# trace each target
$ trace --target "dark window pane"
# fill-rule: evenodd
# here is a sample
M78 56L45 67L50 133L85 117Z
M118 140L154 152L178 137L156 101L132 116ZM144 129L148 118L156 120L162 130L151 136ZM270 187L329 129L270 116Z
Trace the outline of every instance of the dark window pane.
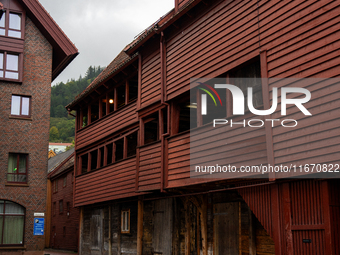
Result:
M85 155L81 156L81 160L82 164L81 173L86 173L88 169L88 154L83 154Z
M82 109L82 114L83 116L82 125L80 126L84 127L88 125L88 110L89 109L86 108Z
M123 86L118 87L116 91L117 91L117 98L118 102L116 103L118 103L117 108L119 108L125 105L125 91L126 93L125 85L121 85Z
M91 170L93 170L97 168L97 164L98 152L96 149L95 151L93 151L89 154L91 154Z
M144 144L146 144L159 140L159 127L158 122L159 124L158 117L158 112L156 113L151 115L150 117L144 125Z
M124 140L123 138L118 140L115 143L116 147L115 156L115 160L117 161L123 159L124 145Z
M112 144L108 144L107 147L107 164L111 164L112 163L113 153L113 144L111 143Z
M136 151L137 143L138 134L137 131L127 136L127 157L133 156L136 155Z
M98 119L99 117L99 106L97 102L91 105L91 123Z
M104 147L101 147L100 150L100 166L101 168L104 164Z

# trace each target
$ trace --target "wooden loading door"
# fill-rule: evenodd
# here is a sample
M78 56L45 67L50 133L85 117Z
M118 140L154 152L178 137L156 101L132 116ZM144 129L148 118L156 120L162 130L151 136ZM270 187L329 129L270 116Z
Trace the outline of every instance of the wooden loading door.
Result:
M214 205L214 255L239 255L239 248L240 240L239 242L240 232L240 221L239 223L240 215L240 202L231 202L229 203L219 203Z
M172 255L172 234L173 224L172 199L163 199L154 201L153 222L154 223L153 228L153 235L152 239L153 255Z

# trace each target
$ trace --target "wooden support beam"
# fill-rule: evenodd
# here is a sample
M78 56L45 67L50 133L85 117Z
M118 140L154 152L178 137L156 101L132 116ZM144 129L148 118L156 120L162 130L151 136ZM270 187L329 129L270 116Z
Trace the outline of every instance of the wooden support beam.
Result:
M332 243L331 225L330 204L329 193L328 180L325 180L321 182L322 199L323 215L324 219L325 229L325 250L326 254L333 255L334 253Z
M201 231L202 243L202 247L203 255L208 255L208 246L207 221L207 201L206 197L202 197L202 204L199 211L200 211L201 215Z
M191 226L190 211L190 207L188 201L184 203L185 213L185 227L186 231L185 232L185 255L190 255L191 253L190 241L191 237L190 234Z
M256 226L254 223L254 216L250 208L248 206L249 222L249 255L256 255ZM240 237L241 236L241 232L240 231L239 235L240 233Z
M121 206L122 205L118 204L118 225L117 242L117 255L121 255Z
M287 255L292 255L294 254L293 247L292 226L291 204L291 203L289 183L283 183L282 186L282 197L283 205L282 203L283 211L284 231L286 243L286 251L285 251Z
M281 214L280 216L279 199L279 194L278 185L279 184L275 183L271 185L271 198L272 214L271 216L272 220L272 224L275 247L275 254L278 255L282 254L281 249L281 237L280 232L281 234L280 224L280 220Z
M140 109L141 107L141 95L142 79L142 57L139 53L138 58L138 92L137 105L137 109Z
M142 197L139 197L138 202L138 207L137 224L137 255L142 255L143 237L143 212L144 214L143 202Z

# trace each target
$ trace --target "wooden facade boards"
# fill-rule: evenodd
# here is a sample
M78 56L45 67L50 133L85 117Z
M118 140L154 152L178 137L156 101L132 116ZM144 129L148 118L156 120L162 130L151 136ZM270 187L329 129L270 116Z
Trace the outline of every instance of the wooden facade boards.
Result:
M339 86L327 78L339 76L339 4L333 1L216 1L199 1L193 2L177 0L175 6L178 16L169 17L132 43L127 49L131 54L138 51L138 100L118 110L77 131L76 153L81 154L101 144L107 139L119 137L133 126L138 130L138 142L135 155L77 176L75 183L75 206L82 206L126 200L143 194L143 215L139 219L146 223L139 229L138 254L144 254L144 250L156 254L191 254L207 253L222 254L227 250L234 254L335 254L339 249L336 235L339 231L337 226L331 226L330 219L335 220L338 215L338 200L333 191L337 182L316 180L277 181L283 174L272 174L262 181L248 180L190 178L190 158L199 164L209 164L219 160L235 166L269 164L335 164L340 157L339 122ZM224 126L213 128L198 121L198 128L179 133L179 114L177 105L190 89L190 77L222 77L228 80L230 72L254 60L259 60L262 79L262 89L263 107L268 108L272 105L273 87L294 86L282 78L314 78L301 84L313 94L312 99L305 105L313 116L304 116L297 107L289 106L285 118L298 120L298 127L288 129L278 125L273 127L268 124L261 128L250 127L230 129ZM150 213L158 210L155 196L161 194L165 196L215 192L214 189L236 189L240 196L238 200L228 199L218 203L205 202L207 197L175 199L171 208L173 223L171 240L172 251L157 251L164 241L156 239L163 233L153 228L160 218L151 219ZM146 142L146 128L151 121L157 123L153 127L155 139L151 142ZM248 120L254 116L248 112L243 116L231 116L231 109L226 111L235 121ZM277 109L269 116L261 116L261 118L281 119L280 100ZM223 236L232 231L234 236L227 237L229 244L221 242L217 235ZM190 139L194 136L198 142L190 144ZM234 220L224 217L224 213L230 214ZM211 148L211 154L206 155L206 148ZM240 174L236 177L246 177Z

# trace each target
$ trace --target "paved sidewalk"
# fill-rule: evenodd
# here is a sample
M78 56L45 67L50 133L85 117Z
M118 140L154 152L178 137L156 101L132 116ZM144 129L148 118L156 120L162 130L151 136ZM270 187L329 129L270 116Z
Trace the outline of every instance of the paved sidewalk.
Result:
M77 255L78 253L76 252L63 250L51 249L45 249L44 252L44 254L55 255Z

